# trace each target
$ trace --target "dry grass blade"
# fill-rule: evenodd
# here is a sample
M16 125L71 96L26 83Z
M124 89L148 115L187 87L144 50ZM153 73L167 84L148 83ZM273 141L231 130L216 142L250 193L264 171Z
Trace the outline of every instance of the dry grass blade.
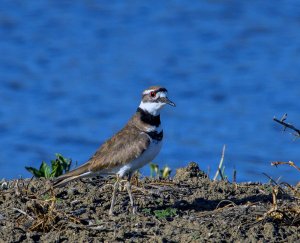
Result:
M34 223L29 229L31 231L39 231L46 232L50 230L55 224L55 222L58 216L58 212L56 210L56 203L55 205L56 199L57 198L53 197L49 199L41 202L36 201L33 205L34 207L31 208L32 212L36 215L36 219Z
M223 165L225 154L226 145L223 145L222 153L220 161L217 172L216 173L213 179L215 181L220 173L221 176L222 177L223 177L222 172L221 174L220 171L221 173L221 169ZM224 180L224 178L221 179Z
M277 198L278 192L280 188L279 186L275 186L272 191L272 206L270 210L269 210L260 217L257 218L258 222L260 222L267 219L283 224L288 225L295 225L295 226L299 225L300 221L300 209L298 205L290 206L292 205L279 205L278 202Z
M17 208L11 208L14 210L26 216L31 220L33 220L35 219L22 210Z
M293 167L299 171L300 171L300 167L299 167L292 161L284 162L278 161L273 162L271 164L272 166L276 166L277 167L279 165L288 165L292 167Z
M150 185L157 186L173 186L175 183L171 181L162 181L158 182L152 182L147 184L149 185L152 186Z
M218 204L216 208L217 209L219 209L219 207L222 203L226 202L230 203L221 208L220 209L228 207L231 205L233 205L233 207L237 206L233 201L227 200L221 200Z
M15 193L18 197L20 194L19 183L19 179L17 179L15 183L14 190L15 188Z
M300 200L300 192L299 190L300 188L294 187L287 183L288 182L283 182L279 184L282 185L283 185L288 188L294 193L295 199L296 199Z
M278 191L278 187L273 187L272 194L273 206L274 210L277 210L278 208L277 199Z

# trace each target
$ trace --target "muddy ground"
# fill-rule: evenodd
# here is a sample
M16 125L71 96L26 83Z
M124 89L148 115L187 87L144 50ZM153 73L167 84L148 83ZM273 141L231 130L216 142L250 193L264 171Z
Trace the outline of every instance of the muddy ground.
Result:
M186 167L178 170L174 178L168 181L157 180L146 178L133 181L133 189L138 209L137 214L133 216L129 202L129 197L123 187L118 195L114 216L108 215L112 190L113 179L104 181L99 179L86 179L73 182L63 188L56 189L45 194L41 193L51 186L49 180L37 179L30 179L0 182L0 242L125 242L221 242L225 241L252 242L295 242L300 240L300 188L282 184L277 186L273 183L266 184L254 183L233 184L225 181L210 181L194 162Z

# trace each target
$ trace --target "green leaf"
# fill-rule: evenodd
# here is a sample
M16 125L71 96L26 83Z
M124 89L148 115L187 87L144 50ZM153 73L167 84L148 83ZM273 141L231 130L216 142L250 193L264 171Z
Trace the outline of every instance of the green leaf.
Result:
M40 171L43 175L43 177L48 178L50 178L50 174L52 174L50 172L51 170L49 166L48 166L46 162L43 161L40 167Z
M153 177L155 173L156 176L160 175L158 174L159 172L159 166L157 164L151 163L150 164L150 176Z
M42 175L40 171L33 167L26 167L24 168L34 176L38 178L42 177Z
M151 209L149 208L145 208L141 210L143 211L142 212L148 215L151 215Z
M170 167L166 166L165 166L161 172L162 178L166 179L167 178L170 176L171 172L171 171Z
M60 165L61 163L62 168L65 173L69 171L71 166L71 161L72 163L71 159L68 159L64 157L60 154L57 153L56 156L57 157L56 160L59 161Z
M31 167L25 167L26 169L27 170L36 177L40 178L41 177L49 178L52 177L57 177L61 175L65 172L68 172L70 169L72 160L64 158L61 154L56 154L56 158L55 160L51 160L51 167L45 162L43 161L38 169Z
M54 160L50 163L52 163L52 168L51 177L57 177L63 174L63 168L60 162L58 161L60 160Z
M154 210L154 214L156 218L160 219L164 219L176 216L177 214L177 209L175 208L166 208L168 209L158 210Z
M71 159L67 159L66 163L64 167L65 173L69 171L70 171L71 166L72 162L72 160Z

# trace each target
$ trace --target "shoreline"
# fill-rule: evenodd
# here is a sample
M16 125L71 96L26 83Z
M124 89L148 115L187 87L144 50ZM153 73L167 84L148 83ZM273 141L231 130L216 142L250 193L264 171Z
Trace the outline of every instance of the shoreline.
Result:
M141 180L133 180L133 193L138 208L137 215L132 215L128 196L126 191L121 190L117 195L115 216L108 216L113 180L86 179L73 182L64 187L42 195L50 185L50 181L45 179L21 179L2 182L0 189L0 240L7 242L25 241L30 242L42 241L53 242L94 242L98 241L133 242L176 242L211 241L215 242L226 241L240 241L244 242L263 241L285 241L294 242L299 239L300 231L300 187L284 185L277 186L269 183L232 183L225 181L211 181L204 172L200 170L196 163L191 163L186 167L178 169L174 177L169 180L158 180L146 177Z

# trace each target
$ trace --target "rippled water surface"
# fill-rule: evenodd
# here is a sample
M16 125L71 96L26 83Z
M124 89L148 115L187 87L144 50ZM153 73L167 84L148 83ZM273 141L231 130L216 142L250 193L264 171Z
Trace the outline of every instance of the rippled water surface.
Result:
M174 169L196 160L202 169L213 175L218 165L223 144L227 145L225 157L226 173L231 181L233 168L237 170L237 181L267 181L264 172L276 179L282 175L282 181L293 183L299 181L299 173L292 168L283 166L278 168L271 167L269 162L277 160L284 161L292 160L300 164L300 142L287 132L282 134L281 128L272 121L274 115L279 117L288 112L288 121L300 126L300 5L299 1L278 0L275 5L273 1L221 1L217 0L197 1L154 1L149 4L144 1L20 1L2 0L0 12L0 136L0 177L12 178L31 176L24 169L25 165L38 166L42 160L49 161L57 151L81 164L91 156L101 143L124 125L139 104L141 90L151 85L160 84L168 88L170 97L178 106L174 109L168 107L163 111L162 119L165 129L165 141L163 149L155 161L162 166L167 165ZM142 172L148 175L150 167L145 167Z

